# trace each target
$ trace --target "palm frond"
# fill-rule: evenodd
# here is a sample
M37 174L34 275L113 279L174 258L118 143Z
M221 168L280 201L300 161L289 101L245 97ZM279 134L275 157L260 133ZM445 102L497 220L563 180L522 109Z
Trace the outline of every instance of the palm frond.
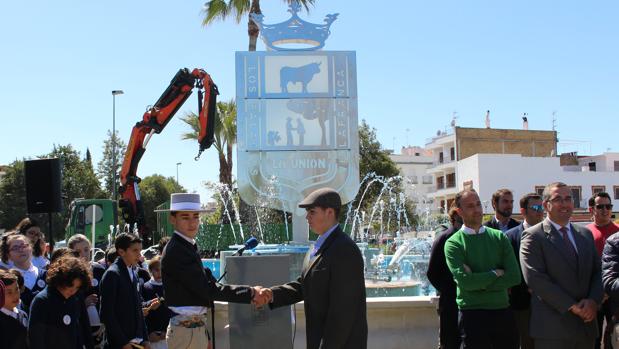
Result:
M229 7L224 0L211 0L206 2L202 12L206 15L205 16L202 23L203 26L207 26L216 20L225 20L229 14Z

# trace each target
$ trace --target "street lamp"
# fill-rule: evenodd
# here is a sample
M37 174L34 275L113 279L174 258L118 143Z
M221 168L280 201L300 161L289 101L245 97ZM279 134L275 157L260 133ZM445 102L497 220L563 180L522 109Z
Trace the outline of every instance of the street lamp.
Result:
M116 178L117 174L116 167L116 146L115 123L115 99L116 95L120 95L124 94L123 90L112 90L113 102L113 119L112 142L112 157L113 185L113 197L115 201L117 201L117 197Z
M182 164L181 162L177 162L176 165L176 180L178 186L179 184L179 173L178 166Z

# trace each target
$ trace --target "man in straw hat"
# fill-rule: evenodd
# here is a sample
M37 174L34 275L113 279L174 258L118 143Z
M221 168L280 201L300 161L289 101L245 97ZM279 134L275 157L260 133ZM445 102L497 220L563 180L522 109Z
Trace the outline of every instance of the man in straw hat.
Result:
M272 309L304 301L306 321L306 341L308 349L329 348L340 348L361 349L366 348L368 331L367 324L363 258L359 249L352 239L340 228L338 221L341 205L340 195L333 188L322 188L311 193L299 204L299 208L305 208L307 212L306 217L310 227L319 236L299 278L295 281L282 285L260 290L261 297L257 297L257 304L266 299Z
M162 278L166 303L173 314L168 327L166 337L168 348L175 349L206 348L210 346L206 325L206 316L207 308L215 300L239 303L250 303L254 295L258 295L259 287L224 285L217 283L211 274L205 271L201 261L195 239L200 225L200 213L205 211L201 207L199 194L179 193L173 193L171 197L170 209L157 211L170 211L170 223L174 226L175 231L163 252L161 262Z

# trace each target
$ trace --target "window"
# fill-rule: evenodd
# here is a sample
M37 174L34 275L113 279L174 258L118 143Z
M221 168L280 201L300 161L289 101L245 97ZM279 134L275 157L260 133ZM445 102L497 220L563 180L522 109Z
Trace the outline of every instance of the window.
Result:
M451 147L450 150L450 158L452 161L455 160L455 147Z
M422 183L425 184L432 184L433 182L433 177L430 175L424 175L422 178Z
M619 172L619 161L614 161L614 170L615 172Z
M412 184L418 184L418 177L415 175L411 175L413 176L409 176L410 182Z
M545 188L545 186L535 186L535 193L541 196L543 195L543 192Z
M601 185L596 185L592 186L592 196L600 192L605 192L606 190L605 186Z
M443 152L440 152L439 155L439 163L441 163L441 165L444 161L444 157Z
M582 190L580 186L573 186L571 187L570 187L573 200L574 204L574 208L581 208L581 206Z
M615 200L619 200L619 186L615 186L613 187L614 191L614 198Z
M594 162L590 162L589 164L588 162L589 170L590 171L595 172L596 170L596 163Z
M446 187L448 188L452 188L456 186L455 175L455 173L451 173L446 175Z
M438 178L437 176L437 181L436 186L437 190L443 189L445 188L444 181L444 177L440 176Z

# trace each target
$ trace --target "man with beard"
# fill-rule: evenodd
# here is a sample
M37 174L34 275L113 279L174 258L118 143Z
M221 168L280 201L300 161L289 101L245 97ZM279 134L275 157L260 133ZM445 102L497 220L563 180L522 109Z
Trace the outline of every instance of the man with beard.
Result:
M514 313L518 329L520 340L520 349L530 349L534 348L533 340L529 334L529 327L531 296L527 285L523 278L520 284L511 288L509 296L510 300L510 306ZM505 233L511 242L516 258L519 259L519 253L523 231L541 222L544 217L544 211L541 196L535 193L530 193L524 195L520 200L520 212L524 219L522 223L516 227L509 230Z
M460 327L464 349L494 348L509 349L518 349L519 343L514 316L509 306L508 289L520 283L520 273L512 247L506 235L499 230L482 225L483 212L478 194L470 189L459 192L454 199L456 210L463 220L463 226L445 243L445 253L447 264L457 285L457 302L460 313Z
M484 226L499 230L505 233L508 230L518 226L519 222L511 218L513 207L513 193L508 189L503 188L496 191L492 196L492 205L496 215L491 219L485 222L484 221Z

